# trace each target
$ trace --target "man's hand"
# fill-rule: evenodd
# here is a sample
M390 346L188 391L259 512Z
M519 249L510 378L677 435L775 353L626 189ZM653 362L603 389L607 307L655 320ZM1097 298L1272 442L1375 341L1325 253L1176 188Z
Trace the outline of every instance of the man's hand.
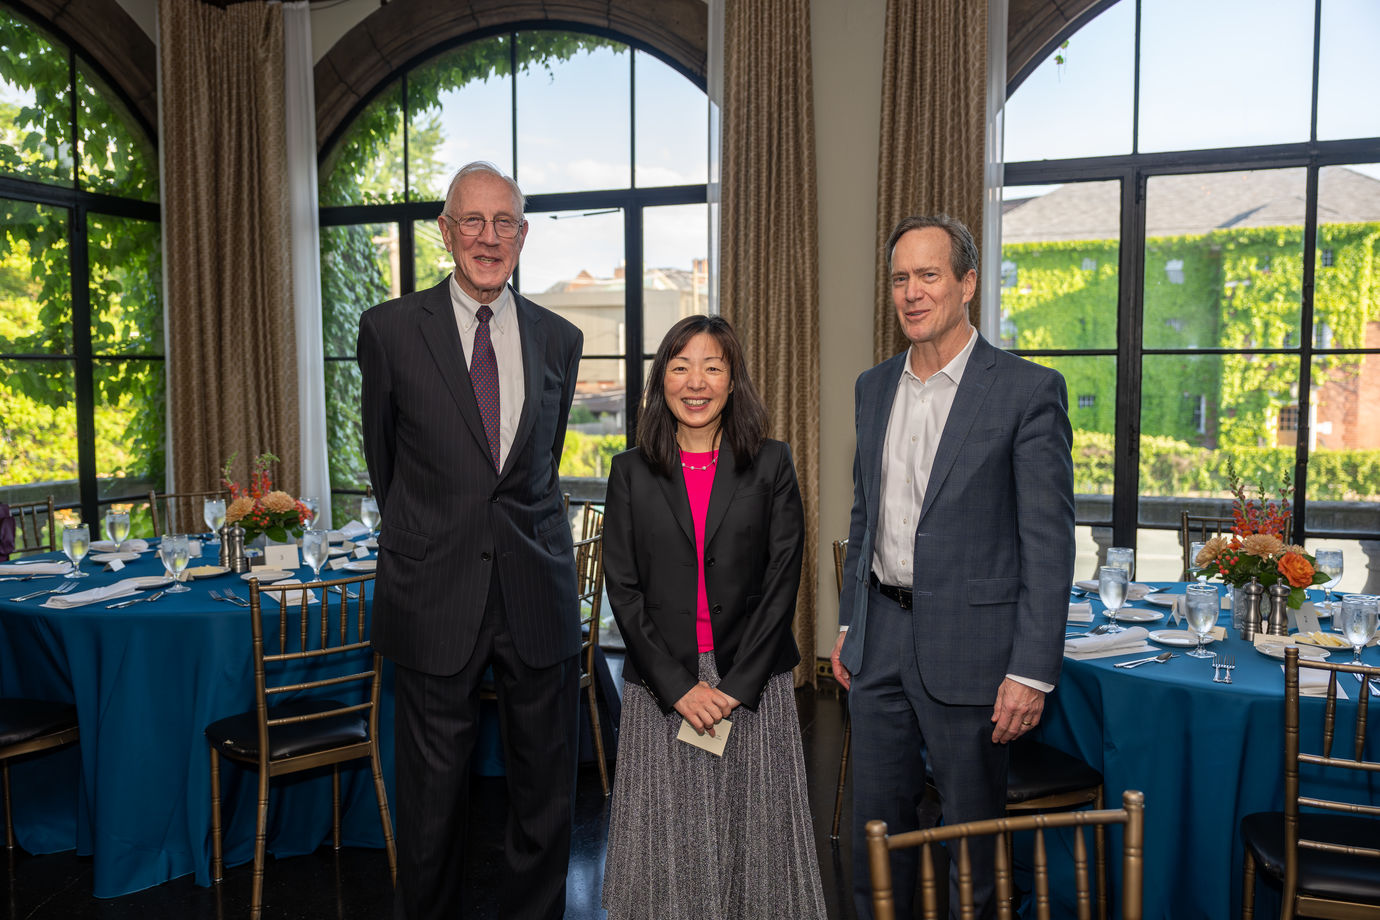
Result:
M1043 708L1045 693L1007 677L1000 685L991 721L996 724L992 738L994 743L1007 743L1031 730L1039 722Z
M725 717L737 703L728 695L710 687L706 682L701 681L693 687L678 701L674 705L675 710L685 718L697 732L714 737L713 725Z
M838 683L846 690L850 689L851 675L849 671L840 661L840 652L847 633L847 630L841 630L831 653L830 660L833 675Z

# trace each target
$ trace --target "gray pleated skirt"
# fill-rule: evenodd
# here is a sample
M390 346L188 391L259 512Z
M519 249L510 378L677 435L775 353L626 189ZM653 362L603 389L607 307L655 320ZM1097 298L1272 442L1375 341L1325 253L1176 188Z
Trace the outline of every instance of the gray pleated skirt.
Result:
M610 920L777 920L784 917L823 920L826 915L814 839L792 677L785 672L769 679L755 713L739 706L728 719L733 725L722 758L675 739L683 718L676 712L664 715L646 688L629 682L625 688L602 896ZM699 678L716 687L719 680L712 652L699 655Z

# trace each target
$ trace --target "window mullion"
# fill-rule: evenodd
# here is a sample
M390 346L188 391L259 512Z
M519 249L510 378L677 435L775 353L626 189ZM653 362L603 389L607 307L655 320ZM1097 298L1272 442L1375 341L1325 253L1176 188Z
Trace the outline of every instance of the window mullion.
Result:
M72 334L73 349L79 494L83 521L92 522L97 520L98 491L94 415L94 375L91 324L90 274L88 252L87 212L84 206L79 205L71 211L69 234Z

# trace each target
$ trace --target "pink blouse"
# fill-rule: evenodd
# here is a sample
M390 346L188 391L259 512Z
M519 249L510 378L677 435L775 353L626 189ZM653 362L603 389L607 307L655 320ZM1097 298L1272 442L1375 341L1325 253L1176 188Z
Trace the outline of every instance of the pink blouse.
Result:
M704 567L706 518L712 487L718 451L698 453L680 452L682 469L692 515L696 543L697 575L696 630L699 653L712 651L714 647L707 596Z

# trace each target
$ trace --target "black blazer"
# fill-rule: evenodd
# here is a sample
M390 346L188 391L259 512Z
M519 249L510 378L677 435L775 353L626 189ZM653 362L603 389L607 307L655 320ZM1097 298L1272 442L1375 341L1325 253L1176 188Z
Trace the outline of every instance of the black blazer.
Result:
M372 638L379 652L414 670L442 676L458 673L472 655L492 576L499 577L509 629L520 658L531 667L546 667L577 653L580 645L571 532L562 505L557 473L581 355L582 335L571 323L514 293L525 380L525 400L514 442L501 473L494 470L455 320L447 279L437 286L371 308L361 316L357 352L362 375L362 417L365 453L382 516Z
M800 659L792 631L804 541L803 509L790 451L784 442L767 440L752 465L738 471L731 449L721 447L706 518L705 579L721 690L753 710L769 677L792 669ZM698 682L696 621L697 565L693 523L683 477L657 475L636 448L614 457L608 485L604 526L606 591L628 651L623 676L649 688L665 712Z

